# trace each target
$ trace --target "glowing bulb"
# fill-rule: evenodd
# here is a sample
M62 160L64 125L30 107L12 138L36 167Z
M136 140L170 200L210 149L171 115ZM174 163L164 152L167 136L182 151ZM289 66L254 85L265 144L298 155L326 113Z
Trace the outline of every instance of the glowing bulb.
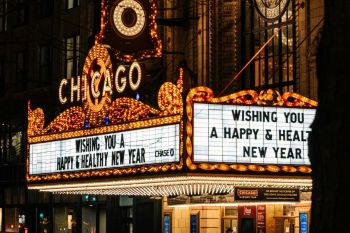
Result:
M126 36L131 37L135 36L141 32L145 25L146 20L145 19L145 12L141 4L136 1L132 0L121 0L115 8L113 14L113 21L116 28L122 35ZM131 9L135 12L136 18L136 22L133 26L129 27L123 24L123 21L122 16L124 12L127 8Z

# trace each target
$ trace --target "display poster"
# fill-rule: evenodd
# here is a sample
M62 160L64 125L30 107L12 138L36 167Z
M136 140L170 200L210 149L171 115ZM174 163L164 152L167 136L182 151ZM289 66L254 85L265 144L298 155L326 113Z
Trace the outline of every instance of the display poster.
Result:
M170 216L169 214L165 214L164 217L164 224L163 222L164 226L164 231L162 232L167 233L171 233L170 220L171 222Z
M198 233L199 222L198 221L198 214L191 214L190 217L190 233Z
M257 205L257 233L265 233L266 231L266 205Z

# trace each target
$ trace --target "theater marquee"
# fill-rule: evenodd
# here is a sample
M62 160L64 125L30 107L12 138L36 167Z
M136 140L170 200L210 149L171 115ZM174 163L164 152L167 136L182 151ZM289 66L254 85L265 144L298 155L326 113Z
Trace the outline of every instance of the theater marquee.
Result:
M294 172L311 173L310 162L308 156L308 138L311 131L310 126L314 119L317 103L296 93L286 93L282 95L278 92L273 90L266 90L259 93L253 90L242 91L226 96L215 98L211 89L204 87L198 87L191 90L186 99L187 125L187 135L186 142L187 156L186 163L191 170L201 169L206 170L216 170L227 171L231 170L244 171Z
M179 161L179 124L168 125L142 129L138 129L111 133L59 140L30 144L29 154L30 158L29 163L29 174L33 175L54 173L112 168L137 166L137 165L173 163Z
M273 187L287 186L308 190L313 186L309 177L311 170L307 156L307 140L317 104L316 102L294 93L281 94L272 90L258 92L250 90L215 98L212 91L206 87L195 87L187 93L188 82L184 84L183 70L180 66L176 82L164 82L159 89L156 101L152 99L141 101L139 92L143 85L155 85L157 77L146 70L157 68L148 59L158 58L162 56L162 42L158 36L157 23L157 0L101 0L101 29L87 55L80 76L63 78L58 85L58 99L65 110L49 120L45 119L45 110L28 102L27 161L26 173L29 189L38 190L62 194L73 194L165 196L186 196L223 194L232 193L236 187L255 188L264 184ZM270 176L269 172L278 172L282 175L296 173L306 176L301 178ZM249 177L238 175L244 172L249 172L258 175ZM289 1L279 1L272 6L278 5ZM267 176L259 177L260 172L266 172Z
M44 182L107 177L164 172L178 171L183 168L183 118L182 82L183 71L179 67L179 76L176 84L169 82L163 83L159 89L157 103L150 104L126 96L125 91L135 96L145 77L152 76L143 68L148 59L161 56L161 41L158 37L156 18L157 12L156 1L112 0L102 0L101 5L101 31L96 37L95 43L87 54L82 71L81 76L63 78L59 84L58 93L58 98L61 104L68 107L50 122L45 121L44 109L32 107L29 100L28 105L28 139L27 178L28 182Z

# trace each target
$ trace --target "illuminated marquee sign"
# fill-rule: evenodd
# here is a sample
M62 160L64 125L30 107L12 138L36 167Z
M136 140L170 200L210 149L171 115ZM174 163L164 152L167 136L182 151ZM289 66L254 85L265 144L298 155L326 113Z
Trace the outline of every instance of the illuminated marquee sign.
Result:
M95 43L89 51L85 60L81 76L65 78L61 80L58 90L58 98L61 104L66 104L70 107L62 112L50 122L45 121L44 109L38 108L33 109L29 100L28 105L28 142L27 181L33 182L100 177L116 176L128 174L154 173L181 170L183 166L182 147L183 122L182 77L183 71L179 68L179 78L176 84L168 82L163 83L158 92L158 106L154 107L128 96L139 88L145 75L144 65L149 58L162 57L162 43L158 36L156 19L157 9L155 0L101 0L101 30L95 38ZM108 137L120 146L108 146Z
M37 175L55 173L83 171L101 169L112 168L129 167L141 165L160 164L179 162L180 133L179 124L173 124L149 128L140 129L104 134L73 138L30 144L29 152L30 156L29 163L29 175Z
M287 165L309 165L310 163L308 156L308 137L311 130L310 126L314 119L316 109L291 108L260 106L252 106L232 105L201 103L194 103L193 112L193 146L194 162L244 163L242 164L264 164Z
M181 170L183 166L182 147L183 122L181 117L183 112L182 89L182 69L180 69L180 75L176 85L169 82L163 83L158 92L158 108L152 107L140 101L126 97L120 97L111 101L109 81L99 80L99 84L106 83L105 87L87 91L85 97L82 89L82 106L72 106L61 113L52 121L45 125L45 112L40 108L32 109L29 100L28 105L28 144L27 181L32 182L99 177L117 176L127 174L152 173ZM117 149L113 145L111 149L105 143L109 136L115 139L115 143L119 143L121 147ZM77 149L77 143L82 146L84 142L93 143L93 149ZM102 67L100 74L108 79L106 69ZM109 64L108 60L100 61L95 59L96 64ZM85 67L90 67L90 57ZM92 75L92 81L97 78ZM75 95L81 92L75 91Z
M108 51L103 45L96 45L90 50L85 62L82 77L72 77L69 82L68 79L62 79L59 86L59 100L61 104L65 104L68 102L81 101L87 101L90 103L94 102L93 105L103 105L108 97L110 101L113 92L122 93L125 91L128 85L130 89L134 91L138 89L143 78L144 73L142 65L136 61L128 65L120 64L113 73L113 68ZM66 87L70 87L70 97L69 99L63 94ZM102 110L98 107L97 108L93 108L95 112Z
M84 75L82 80L80 76L76 77L77 78L72 77L70 82L66 79L62 79L59 88L59 100L61 104L66 104L68 101L73 103L75 99L79 101L82 95L84 100L88 98L91 101L100 97L106 96L106 92L110 96L116 91L118 93L123 93L127 87L129 83L130 89L134 91L138 89L141 83L143 75L141 64L134 62L127 68L124 64L117 67L114 77L115 77L114 83L112 83L112 76L109 70L104 70L102 74L98 71L94 71L92 76ZM70 98L68 99L63 93L63 88L69 85L70 87ZM81 94L80 92L81 88L83 90ZM115 90L113 88L114 85ZM76 94L76 98L74 98Z

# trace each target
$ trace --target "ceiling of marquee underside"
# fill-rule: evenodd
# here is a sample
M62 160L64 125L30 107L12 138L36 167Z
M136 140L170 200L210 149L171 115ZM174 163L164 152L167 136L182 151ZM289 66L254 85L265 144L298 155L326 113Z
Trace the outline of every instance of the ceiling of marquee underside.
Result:
M74 183L70 182L57 184L31 184L27 187L32 190L39 190L45 192L50 192L58 194L84 194L107 195L147 196L152 197L156 196L160 197L179 196L184 195L191 196L211 194L224 194L233 193L235 188L239 187L252 188L296 188L306 192L312 190L312 182L311 178L299 177L283 177L229 176L185 175L178 176L173 176L146 178L119 179L103 181L78 182Z

